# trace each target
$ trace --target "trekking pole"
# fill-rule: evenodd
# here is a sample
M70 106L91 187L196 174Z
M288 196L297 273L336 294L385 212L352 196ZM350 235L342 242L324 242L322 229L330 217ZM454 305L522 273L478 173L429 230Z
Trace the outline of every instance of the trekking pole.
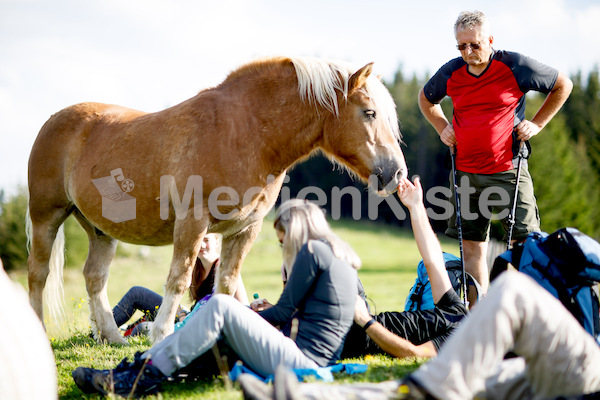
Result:
M464 304L468 309L467 290L467 278L466 274L464 257L463 244L462 224L461 215L460 200L458 192L457 174L456 163L456 151L454 146L450 146L452 171L455 200L456 224L458 232L459 247L462 271L462 280L463 300Z
M520 178L522 161L524 157L522 153L523 147L523 141L520 141L518 155L516 180L515 187L515 191L514 195L512 208L508 220L509 224L507 244L507 250L510 250L512 247L511 240L512 242L512 235L514 226L516 222L516 209L517 205L518 189Z

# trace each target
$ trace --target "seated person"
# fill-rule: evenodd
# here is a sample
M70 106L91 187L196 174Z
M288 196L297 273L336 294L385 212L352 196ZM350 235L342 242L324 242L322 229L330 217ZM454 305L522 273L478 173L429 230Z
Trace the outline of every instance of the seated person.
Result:
M153 321L162 302L162 296L152 290L139 286L134 286L128 291L113 309L113 316L118 327L124 324L139 310L145 314L142 318L129 326L125 331L124 336L134 335L147 332L149 321ZM194 302L193 310L199 302L205 302L213 292L215 273L219 263L220 246L218 236L210 233L204 236L192 274L192 281L189 291L190 299ZM244 304L248 304L246 292L240 276L238 289L234 297ZM186 317L188 313L180 306L177 313L177 322L182 322ZM176 324L177 330L181 324Z
M353 321L357 282L356 270L360 265L360 259L350 247L332 232L321 209L313 203L297 200L290 200L280 205L274 224L277 236L282 245L283 256L289 280L277 304L258 314L226 294L215 294L187 322L183 327L144 353L136 355L131 365L125 360L114 370L98 370L80 367L71 373L77 385L85 392L115 393L124 396L136 396L154 392L161 382L212 349L221 337L248 368L263 376L273 375L277 366L283 364L290 368L312 369L333 365L339 359L343 341ZM280 332L274 325L284 327Z

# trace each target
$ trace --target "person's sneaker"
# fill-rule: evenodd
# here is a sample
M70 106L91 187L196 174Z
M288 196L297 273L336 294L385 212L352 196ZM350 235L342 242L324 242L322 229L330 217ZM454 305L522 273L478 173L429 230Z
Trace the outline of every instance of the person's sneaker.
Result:
M397 395L396 399L401 400L437 400L433 396L426 391L421 385L409 376L401 380L400 384L397 390Z

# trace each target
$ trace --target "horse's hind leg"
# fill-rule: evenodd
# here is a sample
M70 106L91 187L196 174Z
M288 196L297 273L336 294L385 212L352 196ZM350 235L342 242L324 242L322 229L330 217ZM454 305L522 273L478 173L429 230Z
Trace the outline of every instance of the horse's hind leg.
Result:
M108 299L107 290L107 284L110 264L115 254L118 241L115 239L102 233L95 228L76 211L75 216L89 236L89 250L83 272L86 283L86 287L90 300L90 317L94 334L97 340L106 340L111 343L116 343L127 344L126 340L120 335L113 316Z
M69 210L65 209L57 208L50 212L39 207L34 202L30 202L28 235L31 243L30 251L27 262L28 266L28 281L30 302L34 310L42 322L44 322L43 309L43 294L47 279L50 272L50 264L53 263L53 268L57 269L56 273L62 273L64 257L63 253L64 249L64 243L58 243L58 247L54 248L55 242L60 227L69 214ZM49 304L52 310L57 311L62 300L57 298L49 298L48 300L52 301L56 304ZM56 284L62 284L57 281ZM50 291L54 288L48 288Z

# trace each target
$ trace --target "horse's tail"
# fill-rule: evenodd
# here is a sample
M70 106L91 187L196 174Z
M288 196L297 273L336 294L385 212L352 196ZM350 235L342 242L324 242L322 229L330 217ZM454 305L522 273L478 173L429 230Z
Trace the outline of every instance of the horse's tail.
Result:
M63 278L63 273L65 257L65 246L64 223L58 230L53 245L49 261L49 274L46 281L43 297L44 301L48 308L50 315L56 326L59 326L64 319L65 314L63 304L64 297ZM26 224L27 246L28 251L30 250L33 231L32 223L28 207L26 214Z

